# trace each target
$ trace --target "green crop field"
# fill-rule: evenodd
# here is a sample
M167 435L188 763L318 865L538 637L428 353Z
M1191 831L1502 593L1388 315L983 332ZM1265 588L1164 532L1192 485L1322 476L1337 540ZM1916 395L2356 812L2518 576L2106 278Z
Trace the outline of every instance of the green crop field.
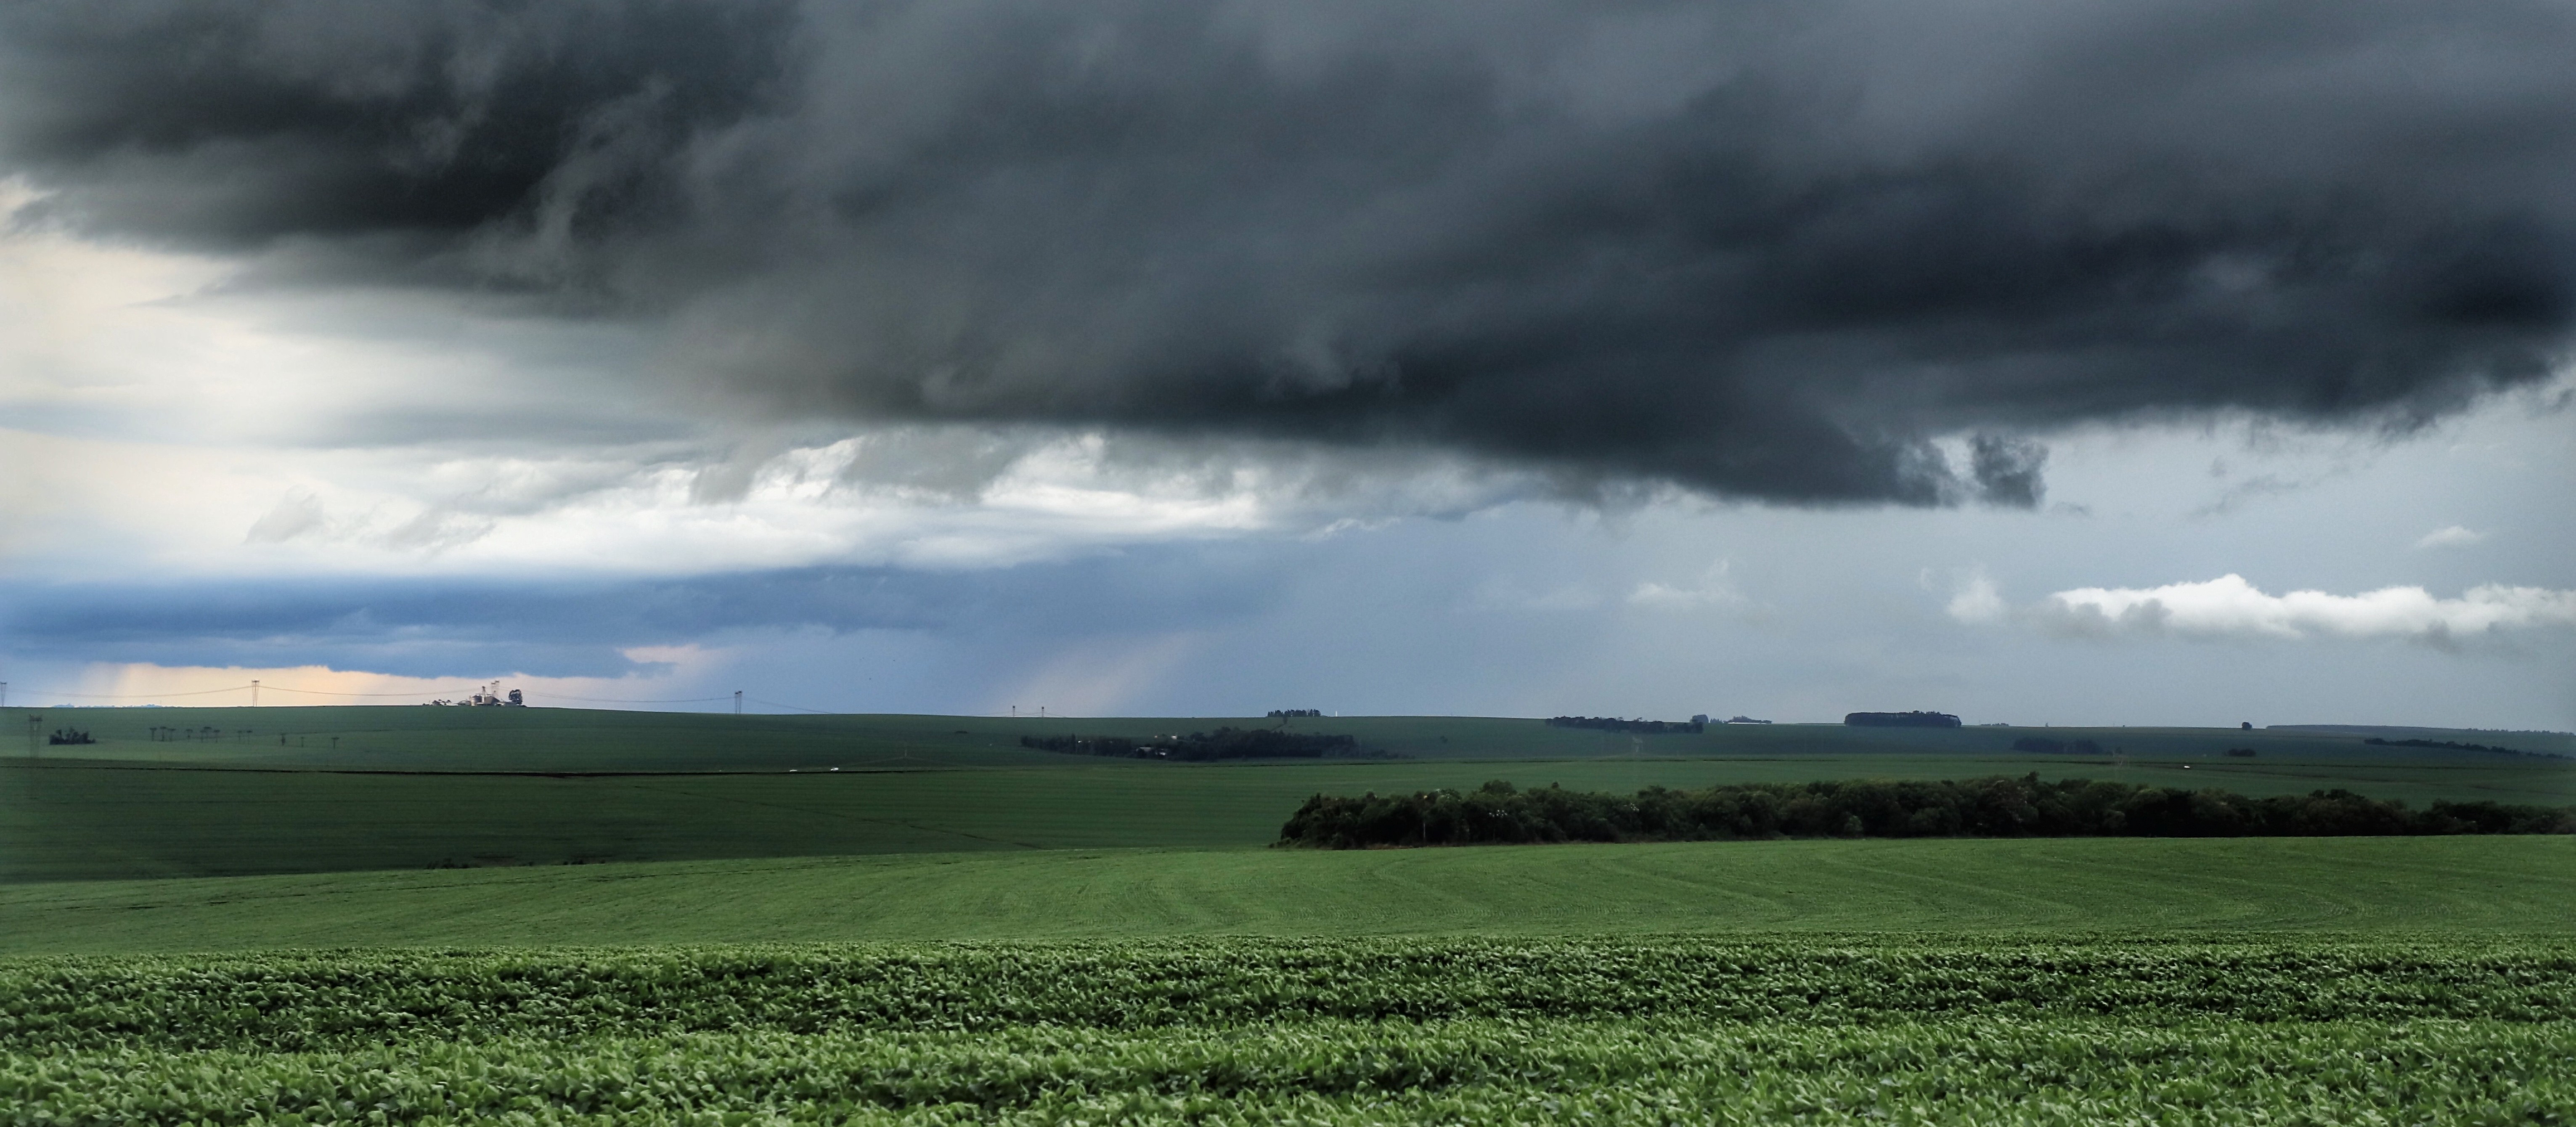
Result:
M2125 933L2205 930L2576 933L2576 839L2549 837L1772 841L1372 851L1244 850L1069 850L39 884L0 888L0 952L175 951L303 946L648 944L744 941L987 940L1215 935L1552 934L1769 930Z
M18 1122L973 1122L2210 1122L2560 1122L2575 1108L2576 948L2555 941L2056 941L1815 937L1794 942L1712 939L1214 940L1056 945L397 953L17 960L0 971L0 1113Z
M2420 805L2442 799L2576 806L2576 759L2365 746L2356 735L2157 729L2046 729L2051 736L2124 749L2120 757L2010 752L2019 729L1857 729L1824 725L1720 726L1698 735L1632 736L1489 718L1326 718L1295 721L1309 730L1348 733L1402 758L1175 764L1037 752L1017 747L1018 733L1063 731L1147 735L1263 721L1138 719L1024 721L933 717L744 717L555 709L370 708L6 710L0 723L41 714L36 730L77 723L100 742L8 758L0 772L0 882L1008 849L1260 846L1309 795L1472 788L1490 779L1599 791L1849 778L1941 779L2030 772L2267 795L2340 787ZM2258 749L2253 759L2225 756L2234 745ZM2438 732L2461 743L2501 737Z
M1645 737L1476 718L1305 718L1297 730L1349 734L1391 758L1180 764L1061 755L1018 747L1020 734L1157 735L1260 720L672 716L560 710L357 708L0 711L0 736L81 726L97 743L30 747L0 763L0 1123L1508 1122L2569 1123L2576 1111L2576 841L2565 837L1807 840L1324 852L1260 848L1308 795L1469 788L1490 779L1600 791L1850 778L2093 777L2268 796L2342 787L2385 799L2576 804L2566 737L2464 732L2401 734L2546 754L2370 746L2355 732L2146 729L1873 730L1786 724ZM2014 752L2028 735L2099 742L2105 755Z

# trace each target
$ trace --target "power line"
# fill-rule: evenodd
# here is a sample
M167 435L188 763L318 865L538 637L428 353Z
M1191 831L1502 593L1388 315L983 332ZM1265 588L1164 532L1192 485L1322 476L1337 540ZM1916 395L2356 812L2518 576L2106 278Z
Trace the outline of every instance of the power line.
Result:
M539 691L524 691L525 696L593 703L705 703L732 700L730 696L695 698L640 699L624 698L594 698Z
M797 712L816 714L834 714L832 710L814 709L755 698L746 698L749 702L766 706L786 709Z
M296 689L277 685L262 683L261 688L268 691L282 691L307 695L327 695L347 697L384 698L394 697L413 698L421 696L423 692L381 693L360 693L333 691Z

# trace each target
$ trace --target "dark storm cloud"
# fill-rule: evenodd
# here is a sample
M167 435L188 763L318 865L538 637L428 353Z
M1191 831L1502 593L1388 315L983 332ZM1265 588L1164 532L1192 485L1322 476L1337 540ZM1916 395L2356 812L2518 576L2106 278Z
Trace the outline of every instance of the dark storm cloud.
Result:
M2564 354L2576 301L2576 10L2559 3L1587 3L1371 4L1129 0L1098 3L235 3L21 3L0 17L0 112L8 162L54 194L39 213L113 233L268 254L271 261L514 288L651 326L713 400L750 414L1052 423L1420 445L1773 500L2036 503L2042 452L2023 436L2066 425L2243 410L2299 422L2400 427L2545 371ZM1969 464L1953 467L1931 440L1970 435Z
M58 206L101 227L227 249L299 236L390 239L376 253L419 254L531 212L549 191L580 179L603 222L630 222L662 205L673 147L699 131L729 127L771 102L788 8L776 3L495 4L426 2L359 6L308 0L87 5L37 2L0 17L8 39L5 114L10 159L71 190Z

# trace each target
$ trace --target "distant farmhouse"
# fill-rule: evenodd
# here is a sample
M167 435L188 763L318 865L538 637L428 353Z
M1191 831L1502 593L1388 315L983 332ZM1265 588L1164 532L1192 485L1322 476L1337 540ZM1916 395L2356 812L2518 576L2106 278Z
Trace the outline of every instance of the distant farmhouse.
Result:
M441 699L424 702L429 706L503 707L525 707L522 690L512 689L504 695L498 691L498 682L493 682L462 701Z
M1849 726L1955 728L1962 727L1960 718L1952 714L1924 711L1892 712L1855 712L1846 715L1844 723Z

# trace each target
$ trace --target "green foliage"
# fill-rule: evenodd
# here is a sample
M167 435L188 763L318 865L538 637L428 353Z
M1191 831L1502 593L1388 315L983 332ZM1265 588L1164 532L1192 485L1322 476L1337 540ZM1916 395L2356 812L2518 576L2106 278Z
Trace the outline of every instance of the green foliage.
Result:
M1246 1026L1291 1021L1417 1022L1482 1019L1685 1017L1705 1021L1879 1021L1965 1015L2035 1018L2115 1015L2164 1021L2195 1014L2261 1021L2448 1019L2552 1022L2576 1016L2576 948L2558 941L2291 939L2265 941L1956 939L1848 937L1781 939L1714 937L1261 940L1223 938L1103 943L541 949L527 952L363 951L215 956L22 958L0 962L0 1047L13 1051L124 1048L316 1051L409 1040L766 1030L804 1034L866 1029L989 1030L1039 1024L1115 1029Z
M2517 755L2527 755L2542 754L2519 750L2514 748L2456 741L2439 741L2416 738L2394 740L2373 737L2362 740L2368 746L2437 749L2447 749Z
M2440 802L2421 812L2340 789L2256 799L2211 788L2193 791L2086 779L2045 780L2033 775L1933 782L1879 780L1723 785L1696 791L1649 788L1632 797L1549 788L1522 791L1499 779L1471 792L1433 791L1404 795L1314 796L1283 825L1278 844L1335 848L1522 843L1763 839L1785 837L2174 837L2371 836L2576 833L2576 809Z
M2576 839L2556 835L2430 838L1944 839L1570 845L1544 849L1118 851L1063 850L37 884L0 887L0 952L180 951L366 945L521 945L1104 938L1206 935L1549 934L1579 933L2146 930L2576 933Z
M1611 1122L2561 1122L2576 1112L2576 1082L2562 1064L2576 1043L2576 951L2558 943L1921 940L1666 940L1188 942L1136 944L331 954L182 959L55 959L0 962L0 1123L253 1122L946 1122L1010 1121Z
M2576 1042L2565 1025L2427 1021L2261 1025L2210 1020L2159 1025L2081 1019L1953 1019L1885 1026L1723 1025L1678 1022L1466 1021L1419 1025L1312 1023L1242 1030L1162 1029L1133 1032L1022 1026L994 1033L694 1034L555 1042L537 1038L286 1054L114 1050L12 1061L0 1080L0 1123L262 1122L835 1123L1290 1122L1331 1123L2105 1123L2562 1123L2576 1103L2564 1061Z

